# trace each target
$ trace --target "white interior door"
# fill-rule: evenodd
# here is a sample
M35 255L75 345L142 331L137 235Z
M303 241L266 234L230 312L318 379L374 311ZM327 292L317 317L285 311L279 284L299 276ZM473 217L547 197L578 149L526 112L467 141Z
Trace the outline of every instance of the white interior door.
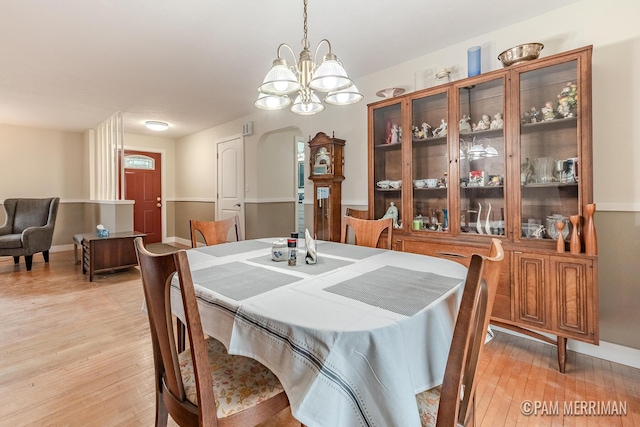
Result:
M245 230L244 189L244 146L242 137L237 137L222 141L217 143L217 190L216 219L224 219L238 215L240 220L242 237L244 236Z

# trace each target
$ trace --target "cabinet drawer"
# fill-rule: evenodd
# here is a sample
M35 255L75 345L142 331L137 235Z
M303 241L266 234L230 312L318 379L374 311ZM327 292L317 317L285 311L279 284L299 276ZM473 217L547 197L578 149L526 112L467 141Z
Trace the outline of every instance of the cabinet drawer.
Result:
M402 251L426 255L438 257L452 260L462 264L468 268L472 253L488 254L489 247L484 248L459 245L444 244L431 242L408 240L403 240L402 245Z
M472 246L457 244L449 244L430 242L411 240L406 239L401 241L399 245L401 250L403 251L438 257L453 260L468 267L473 253L488 255L489 245L485 248L476 246ZM505 257L502 264L501 272L497 290L496 302L492 314L505 319L511 319L511 258L509 253L505 250Z

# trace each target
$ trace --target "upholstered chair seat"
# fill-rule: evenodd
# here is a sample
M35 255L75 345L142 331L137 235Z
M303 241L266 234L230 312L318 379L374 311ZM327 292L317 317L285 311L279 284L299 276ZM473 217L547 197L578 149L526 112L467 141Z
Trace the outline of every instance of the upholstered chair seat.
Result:
M228 354L223 344L211 337L205 340L209 361L209 365L213 381L217 412L218 418L224 418L252 407L284 391L275 374L253 359L241 356L232 356ZM192 404L197 405L197 393L191 353L188 349L178 355L178 359L186 397Z
M424 427L432 427L436 426L437 417L440 398L441 386L437 386L416 395L421 424Z

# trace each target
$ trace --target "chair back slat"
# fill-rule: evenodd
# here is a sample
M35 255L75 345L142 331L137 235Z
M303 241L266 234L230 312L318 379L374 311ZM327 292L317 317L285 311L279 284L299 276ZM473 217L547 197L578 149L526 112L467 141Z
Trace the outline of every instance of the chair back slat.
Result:
M346 208L346 216L354 217L355 218L369 220L369 211L367 210L358 210L350 208Z
M154 352L154 363L156 371L156 379L164 378L166 385L172 394L181 401L186 399L178 362L176 343L174 338L170 299L170 289L172 277L177 271L173 254L154 254L146 250L142 238L137 237L134 241L140 269Z
M191 242L193 248L197 247L197 232L201 234L205 241L205 245L209 246L224 243L226 243L229 236L229 232L233 227L236 241L241 241L241 236L238 215L230 218L213 221L208 221L190 220Z
M441 393L437 419L437 427L460 425L468 425L473 419L476 378L478 361L484 346L492 308L497 289L504 253L500 240L493 238L488 257L476 254L472 255L461 302L454 330L452 342L447 362Z
M387 238L383 240L383 248L387 249L391 249L392 232L393 226L392 218L388 218L379 220L364 220L348 216L344 216L341 233L341 242L346 243L348 231L348 227L353 230L355 237L355 244L360 246L377 247L381 235L387 229Z
M204 339L204 335L193 282L186 251L181 250L173 254L176 263L182 298L190 347L192 356L198 402L211 402L211 404L199 405L200 426L217 426L217 413L213 388L213 381L209 366L209 357Z
M176 272L179 279L182 302L192 358L198 402L212 402L212 404L198 406L199 426L217 426L217 420L213 381L210 373L208 356L191 274L186 252L182 250L166 254L154 254L146 250L142 238L138 237L134 241L140 267L154 354L154 365L157 381L164 382L164 386L172 396L168 399L188 404L178 361L178 353L174 333L170 297L171 280Z

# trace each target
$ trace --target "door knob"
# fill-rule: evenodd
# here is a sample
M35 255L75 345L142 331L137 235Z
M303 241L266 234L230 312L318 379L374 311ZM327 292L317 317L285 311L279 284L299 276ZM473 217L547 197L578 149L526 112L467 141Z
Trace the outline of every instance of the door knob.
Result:
M157 201L160 202L161 201L161 197L157 197Z
M233 206L237 207L240 207L242 205L238 203Z
M162 205L161 203L157 203L157 205L155 205L159 208L163 206Z

